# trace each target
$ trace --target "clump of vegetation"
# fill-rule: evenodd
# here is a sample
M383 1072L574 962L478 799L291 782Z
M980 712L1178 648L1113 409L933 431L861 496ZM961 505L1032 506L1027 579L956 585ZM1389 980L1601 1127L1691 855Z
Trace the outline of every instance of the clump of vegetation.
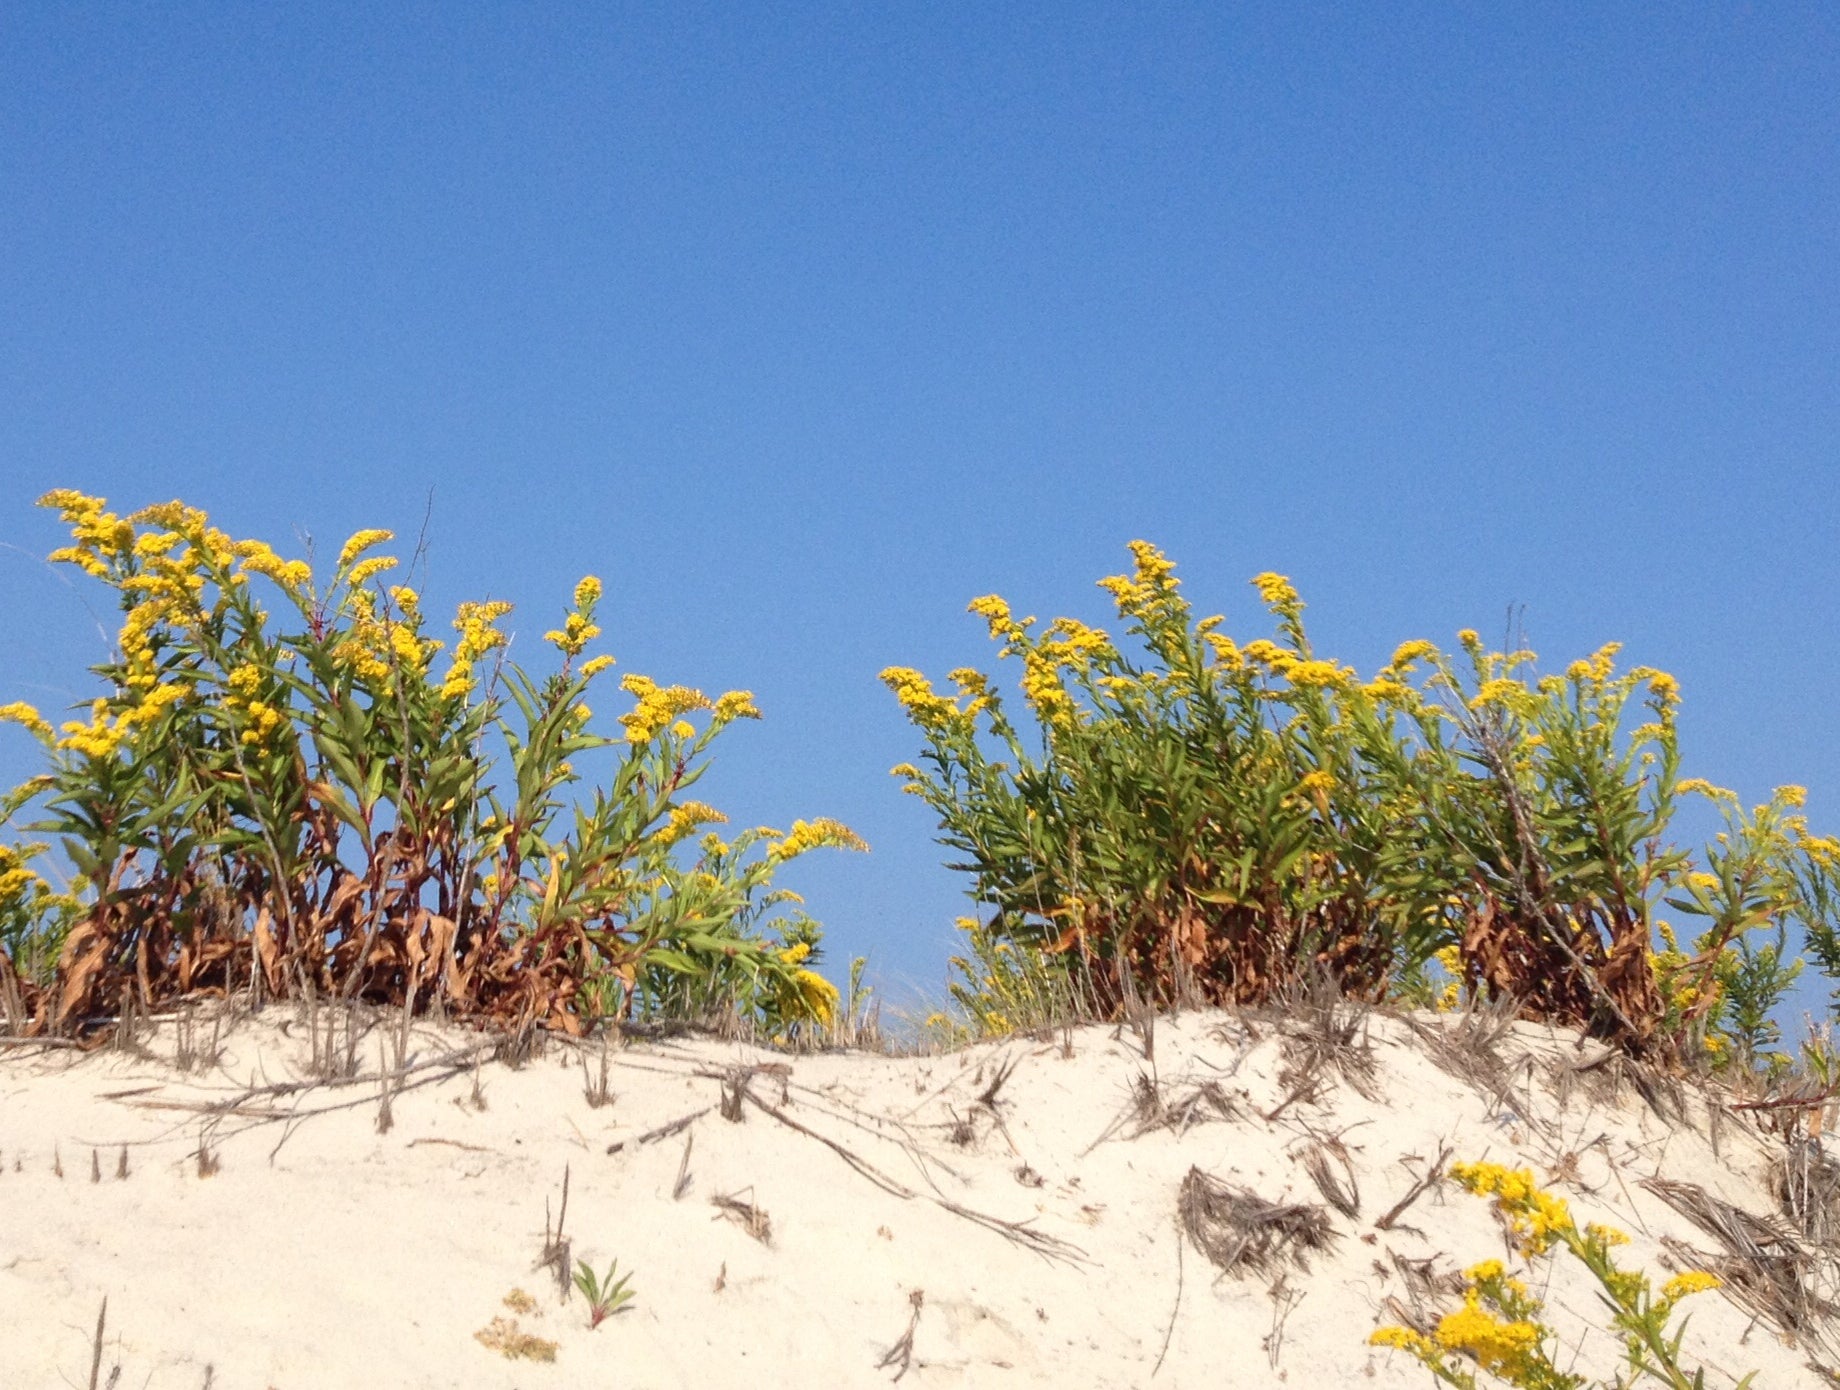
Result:
M524 1331L515 1318L497 1316L485 1327L475 1332L474 1337L480 1344L510 1360L528 1360L552 1364L557 1359L558 1343Z
M1532 1261L1563 1249L1593 1277L1623 1348L1630 1377L1615 1380L1618 1387L1645 1378L1676 1390L1694 1390L1705 1383L1703 1370L1686 1371L1680 1362L1684 1327L1670 1327L1679 1303L1693 1294L1720 1287L1721 1280L1709 1273L1691 1270L1674 1276L1657 1292L1643 1272L1620 1268L1612 1252L1628 1238L1611 1227L1576 1224L1565 1201L1537 1187L1530 1172L1484 1163L1452 1165L1451 1177L1474 1194L1492 1197L1522 1256ZM1405 1350L1426 1366L1440 1383L1475 1390L1476 1368L1519 1390L1580 1390L1597 1383L1555 1366L1556 1337L1544 1320L1544 1303L1495 1259L1466 1270L1462 1303L1427 1330L1394 1325L1375 1330L1371 1343Z
M57 893L31 864L43 844L12 846L0 861L0 998L30 1032L84 1031L131 996L142 1006L197 992L245 991L259 999L316 993L422 1009L438 998L449 1014L518 1027L533 1023L566 1031L714 982L773 1031L827 1022L837 991L809 968L818 929L805 919L783 932L773 874L783 863L818 847L864 848L848 828L826 818L720 836L721 811L690 796L713 742L737 721L760 717L748 691L705 694L630 673L619 684L631 702L613 734L597 733L587 696L614 658L591 654L602 585L588 576L548 640L554 664L539 674L506 660L508 603L461 603L448 640L433 636L416 590L383 579L395 567L386 530L361 530L341 548L329 574L212 527L204 513L176 502L117 517L100 499L65 489L43 499L68 525L73 543L52 554L113 590L122 615L116 655L96 669L104 689L82 717L55 727L27 704L0 706L0 720L22 726L41 742L50 766L0 806L9 820L29 805L76 869L71 891Z
M632 1275L621 1276L616 1282L617 1260L611 1263L605 1276L598 1276L588 1261L582 1260L578 1264L573 1280L574 1285L583 1295L589 1306L590 1328L598 1328L603 1321L630 1305L636 1296L628 1287Z
M1792 919L1832 943L1840 843L1809 835L1794 787L1746 816L1728 793L1678 777L1675 679L1649 667L1617 672L1613 644L1555 674L1538 675L1532 651L1492 652L1469 630L1452 653L1409 640L1371 681L1312 650L1295 588L1276 573L1254 579L1276 633L1240 644L1215 616L1195 620L1168 559L1148 543L1133 542L1134 572L1103 579L1136 650L1077 620L1019 618L994 594L972 602L1004 658L1020 663L1021 720L984 671L957 669L950 696L910 667L881 673L926 740L922 762L893 769L934 811L980 906L953 995L978 1026L995 1029L1071 993L1110 1013L1136 1000L1260 1005L1325 972L1353 997L1437 992L1515 998L1529 1015L1588 1029L1637 1052L1734 1027L1752 1037L1786 982L1782 960L1752 948L1752 937ZM1700 790L1727 809L1728 831L1697 860L1666 839L1679 797ZM1655 910L1662 901L1704 921L1691 954L1657 958Z

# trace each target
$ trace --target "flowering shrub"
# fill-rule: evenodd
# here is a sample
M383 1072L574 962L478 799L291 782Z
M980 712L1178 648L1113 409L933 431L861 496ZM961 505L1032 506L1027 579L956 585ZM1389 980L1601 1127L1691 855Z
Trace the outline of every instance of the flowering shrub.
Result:
M1328 970L1353 994L1375 996L1417 980L1428 998L1476 991L1522 999L1529 1012L1647 1048L1669 1015L1654 974L1653 907L1671 893L1709 921L1690 968L1709 979L1737 942L1794 908L1787 897L1764 895L1731 856L1743 848L1780 881L1818 845L1796 820L1775 819L1771 834L1713 852L1711 873L1732 871L1737 903L1692 879L1693 861L1664 840L1679 791L1675 680L1650 668L1617 673L1614 644L1554 675L1535 676L1531 651L1491 652L1467 630L1453 656L1426 641L1407 641L1371 681L1311 649L1295 589L1276 573L1254 579L1276 634L1238 643L1218 616L1195 620L1168 559L1146 542L1133 542L1134 572L1103 580L1139 656L1104 631L1064 618L1041 628L994 595L972 602L1004 659L1018 662L1022 704L1035 735L1027 740L990 676L971 668L951 672L952 695L905 666L881 674L925 739L924 762L893 769L935 812L985 914L974 923L973 948L983 965L957 992L980 996L993 947L1008 942L1090 989L1107 1009L1135 990L1156 1001L1195 995L1212 1002L1262 1003L1310 972ZM1442 990L1423 972L1443 952ZM1041 994L1032 964L1021 976Z
M601 583L583 578L561 625L546 634L557 663L541 677L505 660L504 602L461 603L450 642L433 636L415 590L387 583L389 531L362 530L343 546L328 578L256 541L235 541L176 501L119 518L99 499L65 489L43 499L69 526L73 543L53 553L116 591L122 616L117 656L97 669L107 692L58 729L25 704L0 709L43 744L51 766L6 806L39 805L38 829L57 836L78 874L72 895L56 895L18 861L43 847L21 846L0 867L0 975L29 1005L35 1030L80 1030L131 991L146 1004L191 991L244 989L274 998L310 990L418 1006L440 996L451 1013L576 1030L585 1017L661 997L675 980L721 977L745 1001L764 1001L776 1024L823 1019L836 993L805 966L816 929L792 943L776 938L774 870L815 847L864 847L844 826L822 819L720 839L721 811L689 797L713 740L735 721L760 717L745 690L715 697L632 673L620 685L633 702L613 736L596 733L586 695L613 658L591 654ZM589 785L576 765L611 757L605 780Z
M1598 1285L1632 1373L1678 1390L1693 1390L1703 1384L1703 1371L1685 1372L1680 1365L1681 1332L1668 1327L1680 1301L1694 1294L1719 1287L1719 1278L1693 1270L1671 1277L1657 1293L1646 1275L1619 1267L1611 1251L1628 1240L1621 1232L1599 1224L1578 1228L1565 1201L1537 1187L1530 1172L1486 1163L1452 1165L1451 1177L1470 1192L1492 1198L1521 1255L1531 1261L1562 1248L1581 1264ZM1553 1361L1555 1334L1542 1320L1545 1307L1522 1280L1510 1276L1501 1261L1491 1260L1465 1271L1461 1306L1443 1314L1430 1333L1402 1326L1383 1326L1370 1335L1371 1344L1406 1350L1428 1368L1439 1382L1472 1390L1477 1383L1472 1365L1521 1390L1580 1390L1591 1383L1584 1376L1559 1370Z

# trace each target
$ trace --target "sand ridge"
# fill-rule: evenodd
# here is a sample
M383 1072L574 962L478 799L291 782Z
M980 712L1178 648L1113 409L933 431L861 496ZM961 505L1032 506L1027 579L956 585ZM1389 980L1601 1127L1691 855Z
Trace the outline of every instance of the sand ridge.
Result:
M458 1029L384 1021L326 1040L337 1019L276 1007L222 1029L162 1023L133 1052L0 1049L0 1386L85 1384L98 1305L108 1297L103 1369L151 1390L209 1387L874 1386L1429 1386L1428 1372L1365 1341L1376 1324L1444 1305L1456 1270L1508 1252L1487 1204L1429 1176L1448 1159L1530 1165L1586 1218L1628 1231L1627 1262L1661 1275L1711 1239L1643 1180L1686 1182L1759 1217L1776 1210L1768 1176L1781 1144L1690 1088L1636 1084L1594 1044L1532 1025L1388 1015L1326 1004L1295 1018L1201 1012L1003 1040L937 1056L779 1052L699 1035L519 1048ZM1809 1355L1719 1293L1695 1299L1686 1346L1717 1386L1757 1368L1759 1386L1819 1386ZM1578 1270L1541 1265L1539 1286L1577 1367L1608 1375L1621 1357ZM1230 1192L1271 1205L1273 1236L1225 1273L1209 1258L1208 1233ZM558 1254L630 1275L635 1303L591 1331L584 1298L557 1278ZM506 1357L521 1337L554 1361Z

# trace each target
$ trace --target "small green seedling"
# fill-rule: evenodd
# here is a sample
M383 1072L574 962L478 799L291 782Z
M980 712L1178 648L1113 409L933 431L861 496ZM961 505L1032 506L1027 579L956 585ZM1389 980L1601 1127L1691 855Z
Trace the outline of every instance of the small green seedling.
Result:
M591 1265L584 1260L579 1262L573 1282L590 1304L590 1328L596 1328L608 1317L622 1310L636 1296L627 1288L631 1275L623 1276L616 1283L617 1260L611 1264L605 1276L597 1277Z

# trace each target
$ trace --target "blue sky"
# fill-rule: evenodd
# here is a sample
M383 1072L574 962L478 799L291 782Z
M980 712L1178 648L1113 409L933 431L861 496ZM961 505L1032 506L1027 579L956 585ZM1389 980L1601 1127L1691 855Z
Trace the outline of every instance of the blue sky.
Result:
M55 706L87 696L97 599L35 561L59 536L31 499L64 484L131 506L182 496L236 534L333 546L361 525L416 532L432 492L429 601L507 597L527 657L585 571L606 579L603 622L621 670L756 694L768 718L730 734L702 791L745 824L832 813L872 841L873 855L804 860L791 879L830 928L833 959L866 952L893 993L940 986L962 886L941 867L929 816L885 771L918 749L877 671L990 661L970 597L997 590L1028 612L1106 617L1094 580L1125 567L1125 542L1145 536L1175 557L1193 599L1243 635L1263 631L1247 577L1274 568L1300 585L1320 648L1371 670L1405 637L1501 631L1510 604L1553 665L1612 640L1683 681L1686 769L1761 799L1777 782L1807 783L1817 824L1840 825L1840 756L1831 726L1840 566L1840 13L1825 4L1637 6L704 6L3 6L0 21L0 696ZM24 776L33 750L18 733L0 736L0 778Z

